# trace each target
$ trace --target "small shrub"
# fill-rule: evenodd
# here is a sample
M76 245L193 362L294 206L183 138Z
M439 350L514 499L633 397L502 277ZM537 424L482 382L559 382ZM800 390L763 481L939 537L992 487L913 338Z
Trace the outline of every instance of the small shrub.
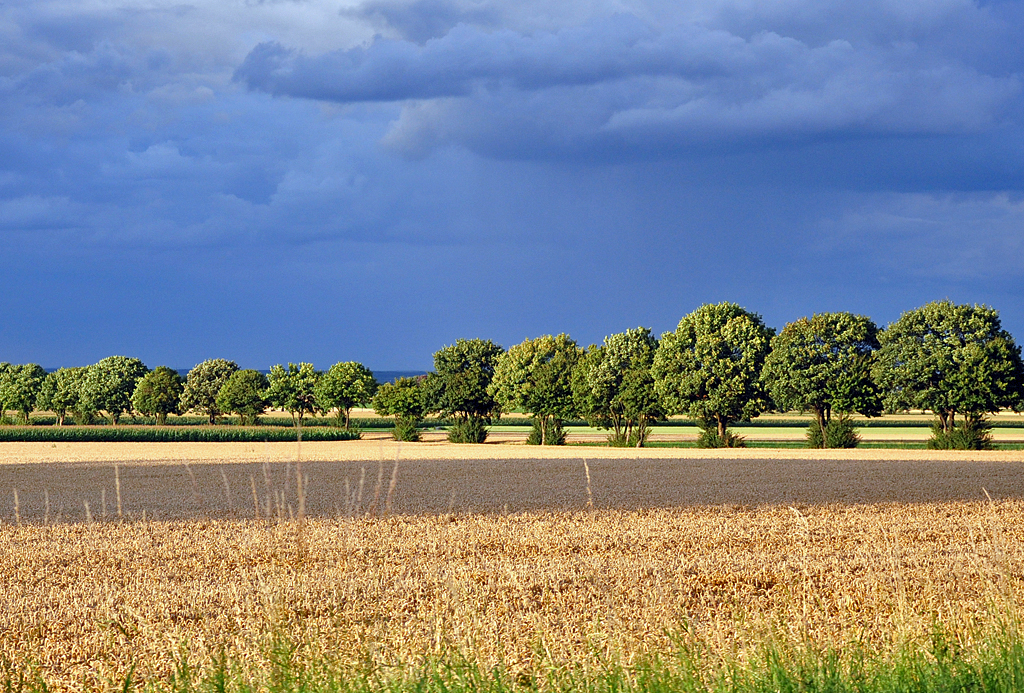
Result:
M716 427L706 427L702 431L698 438L697 443L698 448L735 448L746 447L745 439L741 436L737 435L726 429L724 436L719 436Z
M808 428L806 434L809 448L853 448L857 447L861 439L855 428L854 424L846 414L838 414L831 419L823 429L817 421L813 421Z
M417 442L421 439L419 431L417 427L418 418L414 417L397 417L392 432L393 437L396 441L407 442Z
M448 435L448 441L454 443L483 443L486 439L488 432L484 419L473 417L458 422L449 428Z
M548 445L565 445L566 435L561 421L556 419L548 419L540 417L535 417L532 421L532 429L527 440L527 445L541 445L542 443ZM546 428L542 437L542 425Z
M649 434L649 429L645 429L643 433L642 438L635 428L630 431L628 435L624 432L610 434L607 439L610 447L644 447Z
M942 430L941 425L937 420L932 426L932 436L927 443L927 448L933 450L993 450L993 440L991 432L991 424L984 420L980 421L966 421L955 426L952 431L946 432Z

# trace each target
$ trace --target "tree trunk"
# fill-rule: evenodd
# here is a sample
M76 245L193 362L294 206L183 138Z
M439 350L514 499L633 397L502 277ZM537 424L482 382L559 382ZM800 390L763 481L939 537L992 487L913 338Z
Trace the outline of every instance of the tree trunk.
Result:
M718 435L720 443L724 443L726 434L726 428L727 420L720 415L716 415L717 427L718 431Z
M350 428L350 408L344 408L344 427L347 432Z
M547 439L546 435L547 431L548 420L546 415L540 416L541 426L541 445L543 446L547 444Z

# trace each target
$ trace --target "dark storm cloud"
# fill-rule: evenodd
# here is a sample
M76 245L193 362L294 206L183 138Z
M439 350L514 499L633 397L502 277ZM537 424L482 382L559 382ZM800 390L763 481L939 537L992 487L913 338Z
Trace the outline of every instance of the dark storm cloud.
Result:
M281 360L359 360L384 368L426 368L431 350L458 337L485 336L507 345L536 334L567 330L585 344L639 323L664 331L704 300L736 300L776 324L817 310L854 309L885 321L930 298L985 301L1003 310L1009 328L1023 333L1024 134L1020 126L1024 3L957 0L664 0L374 0L339 11L337 0L5 0L0 15L0 293L30 297L46 310L26 310L16 299L0 304L0 359L69 366L124 352L178 367L220 355L260 368Z
M534 149L579 150L589 146L639 150L737 140L799 140L832 136L961 134L982 131L1002 122L1018 102L1021 78L1016 74L986 75L964 61L915 44L854 43L840 38L816 45L766 30L745 37L692 23L659 30L631 15L617 15L580 26L530 34L460 25L421 46L411 41L377 38L366 46L314 56L272 42L258 45L234 74L250 88L273 94L341 102L409 101L385 142L415 156L447 143L462 143L486 152L491 140L507 144L511 138L529 156Z

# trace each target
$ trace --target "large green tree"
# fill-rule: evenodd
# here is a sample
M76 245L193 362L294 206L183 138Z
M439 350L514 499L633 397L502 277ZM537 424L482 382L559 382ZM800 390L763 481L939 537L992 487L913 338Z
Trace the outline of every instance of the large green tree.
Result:
M487 436L486 425L500 411L500 407L488 390L494 375L495 368L503 349L489 340L478 339L460 340L453 345L442 348L434 353L434 371L428 374L424 387L428 410L456 419L456 423L449 431L449 439L453 442L483 442Z
M592 425L612 431L609 441L614 445L629 445L641 447L646 443L651 422L665 418L659 395L655 391L651 370L658 343L649 328L635 328L606 337L601 346L592 346L581 359L573 374L572 391L576 408Z
M1021 406L1024 375L1020 348L1003 328L997 311L984 305L959 305L945 299L904 313L878 336L881 344L874 370L875 378L882 390L885 409L891 411L914 409L929 410L936 413L942 433L951 433L956 425L956 416L961 413L968 425L976 425L982 422L986 414Z
M82 392L82 384L87 370L86 366L73 368L61 368L48 374L43 382L37 401L37 407L42 410L50 411L55 414L58 426L62 426L65 422L69 412L81 423L85 423L91 416L88 408L83 401Z
M31 412L35 409L37 398L46 375L45 370L37 364L29 364L15 365L5 364L6 368L0 370L0 418L6 409L13 409L20 413L22 423L29 424Z
M652 369L657 389L670 412L688 414L707 427L714 427L718 441L727 441L726 429L731 422L748 420L769 408L770 401L759 377L775 331L765 326L760 316L750 312L733 303L724 302L717 304L707 304L682 318L676 330L662 336Z
M548 335L526 340L510 348L497 359L489 391L504 412L521 409L531 413L535 420L535 429L540 432L540 444L563 443L562 421L575 415L571 386L573 370L583 354L583 350L567 334Z
M318 406L325 411L337 410L338 416L338 423L343 425L347 431L350 427L350 414L352 407L370 402L375 394L378 384L372 372L362 364L357 362L341 362L333 365L319 380L315 390L315 395Z
M426 412L426 404L423 386L423 378L400 378L394 381L380 385L373 398L372 405L376 413L382 416L392 416L396 419L392 436L397 440L413 442L420 440L417 425Z
M237 363L224 359L208 359L198 364L188 372L181 400L181 411L197 411L206 415L210 424L214 424L222 411L217 405L217 397L224 384L233 373L239 370Z
M229 412L238 414L243 425L253 425L258 422L258 418L267 408L267 391L269 387L269 382L266 376L255 370L247 369L236 371L229 376L217 396L217 408L223 412Z
M858 412L870 417L881 414L881 400L871 372L874 351L879 347L877 327L869 318L844 312L818 314L789 323L771 340L771 351L765 361L761 377L778 409L814 412L819 431L824 431L831 422L833 412L840 414Z
M111 356L89 366L82 383L82 398L91 411L105 411L115 426L123 414L132 410L132 399L137 383L146 373L147 369L140 359L122 356Z
M322 374L309 363L302 362L298 364L289 363L286 368L279 364L272 367L268 378L269 382L267 397L270 403L290 413L295 424L300 426L304 417L321 411L316 402L315 389Z
M156 417L158 425L166 425L168 415L181 413L180 404L184 388L182 379L178 372L166 366L160 366L139 379L131 401L135 410L144 415Z

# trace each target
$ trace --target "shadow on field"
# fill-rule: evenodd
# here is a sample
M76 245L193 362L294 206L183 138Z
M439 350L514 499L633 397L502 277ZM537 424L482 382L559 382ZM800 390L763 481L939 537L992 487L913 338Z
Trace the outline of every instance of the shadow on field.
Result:
M241 518L298 516L302 505L307 516L334 516L354 514L476 512L492 513L586 508L589 488L581 458L562 460L409 460L377 462L303 462L303 493L299 493L297 463L242 464L228 463L184 463L108 464L77 463L10 465L0 467L0 522L42 522L117 519L119 498L122 517L133 519ZM915 503L985 499L985 489L995 498L1024 498L1024 463L1006 462L768 460L590 460L590 490L595 508L629 509L676 506L853 504L895 502Z

